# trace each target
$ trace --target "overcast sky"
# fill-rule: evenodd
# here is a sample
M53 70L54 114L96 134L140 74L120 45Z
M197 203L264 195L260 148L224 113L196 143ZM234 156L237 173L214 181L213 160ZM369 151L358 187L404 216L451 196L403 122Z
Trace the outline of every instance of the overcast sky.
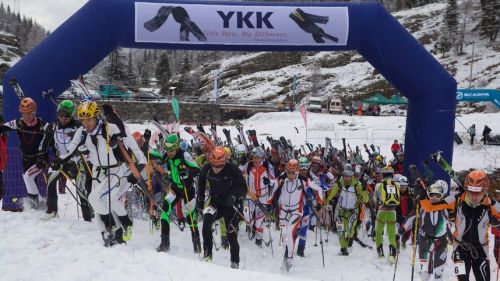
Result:
M68 18L87 2L87 0L19 0L21 14L31 17L48 30L53 31ZM15 0L0 0L5 5L9 5L13 9Z

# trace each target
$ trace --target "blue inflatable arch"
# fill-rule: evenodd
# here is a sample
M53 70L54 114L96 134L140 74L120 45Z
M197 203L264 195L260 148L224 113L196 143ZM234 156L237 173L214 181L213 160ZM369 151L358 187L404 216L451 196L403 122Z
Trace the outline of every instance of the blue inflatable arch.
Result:
M19 100L8 82L11 77L16 77L26 94L36 100L39 106L38 115L47 120L55 119L55 106L41 95L42 91L52 89L57 96L70 86L70 80L89 71L116 47L162 49L261 51L329 51L356 50L392 84L408 98L409 103L406 127L405 153L406 165L414 163L421 167L423 160L431 153L441 149L448 162L452 160L455 105L456 82L438 62L378 3L241 3L217 2L179 2L119 0L91 0L7 72L3 78L4 92L4 120L10 120L18 117ZM165 10L176 18L175 9L182 10L191 4L205 7L208 16L210 9L225 10L217 23L222 28L232 24L242 27L276 30L278 24L270 20L279 13L269 14L268 9L292 9L300 13L286 25L290 29L299 27L307 33L310 26L302 26L298 19L309 17L320 27L323 17L301 12L326 11L343 7L346 15L342 28L347 28L345 36L331 39L327 36L321 40L311 43L299 36L305 43L281 44L266 44L266 40L258 44L232 43L230 39L213 45L188 24L183 27L190 27L191 41L163 42L146 39L137 40L136 28L142 27L144 22L136 25L137 5L150 5L165 6L173 10ZM11 177L3 177L8 192L14 181ZM176 25L171 31L182 38L183 29ZM251 14L238 12L238 8L260 10ZM435 167L434 174L441 178L448 178L441 170ZM18 142L11 134L8 145L15 146ZM143 25L151 31L158 27ZM338 39L340 44L330 44ZM184 37L190 34L184 30ZM227 9L234 10L232 15Z

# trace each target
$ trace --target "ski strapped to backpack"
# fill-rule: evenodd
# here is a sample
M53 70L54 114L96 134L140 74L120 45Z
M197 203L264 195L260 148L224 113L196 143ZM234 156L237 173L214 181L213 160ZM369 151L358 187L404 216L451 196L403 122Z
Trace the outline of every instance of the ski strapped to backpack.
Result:
M437 152L430 155L430 158L436 162L448 175L457 185L460 189L461 190L463 190L463 186L462 181L461 181L456 173L451 166L443 156L442 158L442 151L437 151Z

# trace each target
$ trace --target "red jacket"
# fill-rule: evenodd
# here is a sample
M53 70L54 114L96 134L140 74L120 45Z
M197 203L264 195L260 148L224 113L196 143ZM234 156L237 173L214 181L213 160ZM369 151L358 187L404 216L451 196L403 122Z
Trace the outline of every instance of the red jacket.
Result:
M0 136L0 171L2 171L6 168L7 162L7 136Z
M393 143L391 147L391 150L392 152L399 151L401 150L400 145L397 143Z

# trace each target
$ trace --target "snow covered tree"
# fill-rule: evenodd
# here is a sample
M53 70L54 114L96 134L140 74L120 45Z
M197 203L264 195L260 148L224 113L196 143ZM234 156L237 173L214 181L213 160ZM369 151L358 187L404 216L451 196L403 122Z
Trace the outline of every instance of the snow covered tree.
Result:
M453 46L457 46L458 20L458 11L457 4L456 0L448 0L448 4L443 18L443 27L439 41L435 44L435 49L442 53L443 57L448 51L450 51Z
M480 0L482 11L480 25L479 23L480 31L480 36L486 36L489 40L491 42L495 41L500 27L500 13L497 11L500 11L500 0Z
M126 68L125 61L125 57L122 52L120 48L117 48L108 55L107 60L107 64L104 70L104 75L106 80L110 80L114 83L126 84L128 76L127 75L128 72Z
M169 63L168 55L166 52L162 52L158 63L156 67L155 74L155 76L158 82L162 94L168 94L169 82L169 81L171 77L171 73Z

